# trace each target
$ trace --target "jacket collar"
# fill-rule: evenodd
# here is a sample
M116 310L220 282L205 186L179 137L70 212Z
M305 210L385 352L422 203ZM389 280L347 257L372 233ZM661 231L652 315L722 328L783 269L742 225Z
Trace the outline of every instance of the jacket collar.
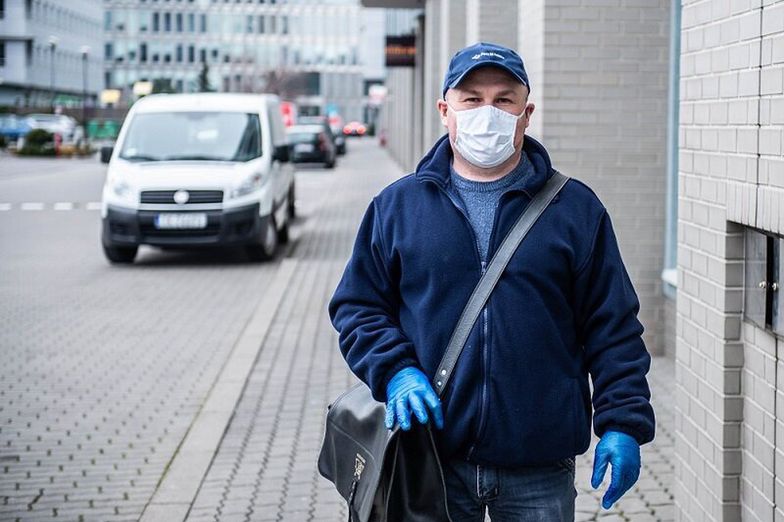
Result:
M421 182L428 181L433 182L445 189L450 183L450 166L453 156L452 148L446 133L435 144L419 163L415 172L416 179ZM511 186L509 190L521 190L531 197L540 190L551 176L553 171L549 155L543 145L527 134L523 142L523 150L527 155L533 166L533 175L525 176L518 182Z

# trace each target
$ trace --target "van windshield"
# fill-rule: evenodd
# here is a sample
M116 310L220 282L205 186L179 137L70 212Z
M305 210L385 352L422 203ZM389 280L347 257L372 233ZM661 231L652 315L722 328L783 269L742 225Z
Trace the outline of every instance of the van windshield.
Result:
M130 161L166 161L189 160L245 162L262 155L260 122L257 114L234 112L171 112L167 113L144 113L135 115L124 138L120 158Z

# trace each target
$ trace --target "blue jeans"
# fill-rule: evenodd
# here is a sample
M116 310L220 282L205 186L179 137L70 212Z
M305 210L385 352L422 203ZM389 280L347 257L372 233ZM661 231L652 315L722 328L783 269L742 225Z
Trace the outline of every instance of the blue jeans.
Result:
M452 460L445 463L444 469L446 481L449 513L453 522L484 522L486 508L493 522L574 522L576 492L574 485L575 473L575 462L572 457L548 466L513 468L502 468L479 466L460 460Z

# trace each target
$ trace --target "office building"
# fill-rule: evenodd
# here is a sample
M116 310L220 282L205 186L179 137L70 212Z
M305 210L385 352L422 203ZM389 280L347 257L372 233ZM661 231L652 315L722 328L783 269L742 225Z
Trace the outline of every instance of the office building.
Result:
M335 0L328 2L282 0L107 0L105 4L104 35L105 83L108 87L122 89L126 101L131 99L133 85L138 81L152 81L156 89L190 93L206 88L226 92L252 92L277 91L284 98L298 101L303 110L317 112L333 106L347 119L362 119L366 79L381 81L381 43L383 39L382 18L376 13L366 13L357 0ZM372 46L375 37L379 56L375 58L362 50Z
M101 30L103 11L101 0L71 0L67 2L51 0L0 0L0 105L22 107L80 106L85 95L90 103L95 100L102 86L103 50L103 40Z

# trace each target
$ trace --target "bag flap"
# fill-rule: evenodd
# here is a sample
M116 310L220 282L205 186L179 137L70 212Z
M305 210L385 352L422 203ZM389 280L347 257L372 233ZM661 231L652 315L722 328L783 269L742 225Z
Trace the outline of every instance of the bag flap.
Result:
M361 522L367 522L373 506L374 497L379 484L383 462L391 442L397 433L397 429L390 431L385 426L385 405L372 399L369 388L364 383L359 383L340 396L331 406L327 415L325 435L318 462L319 473L333 483L342 497L347 500L351 497L353 482L357 483L354 495L354 506Z

